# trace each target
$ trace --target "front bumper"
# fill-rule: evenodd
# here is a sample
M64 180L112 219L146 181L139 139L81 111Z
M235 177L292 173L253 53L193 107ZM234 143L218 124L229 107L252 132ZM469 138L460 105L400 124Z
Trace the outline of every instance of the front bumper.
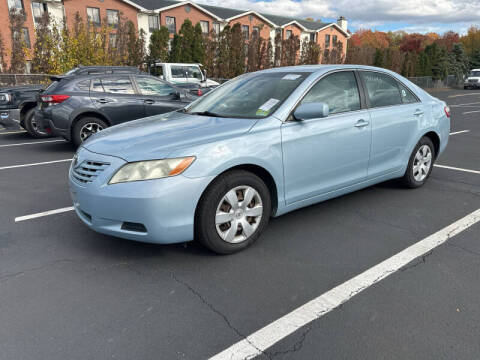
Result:
M189 241L194 238L194 219L196 206L204 190L214 177L194 178L188 178L182 175L163 179L133 182L108 185L108 181L118 169L126 163L123 159L111 156L100 155L89 151L82 147L77 153L78 159L76 165L72 162L69 174L70 191L76 213L83 222L93 230L105 234L136 241L167 244ZM90 182L82 183L75 178L74 167L83 165L87 160L99 163L109 164L101 173Z
M0 111L0 125L8 129L18 129L20 126L20 109L3 109L1 110Z

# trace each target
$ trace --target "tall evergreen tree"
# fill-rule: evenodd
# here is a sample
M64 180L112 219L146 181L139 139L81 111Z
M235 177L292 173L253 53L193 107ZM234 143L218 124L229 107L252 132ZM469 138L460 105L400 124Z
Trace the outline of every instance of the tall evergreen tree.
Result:
M169 31L165 26L161 26L159 29L154 30L150 37L149 49L149 53L148 57L150 61L156 61L158 60L164 62L168 61L169 53L168 45L169 41Z
M169 62L171 62L176 63L181 62L181 49L180 36L176 34L175 34L172 41L171 49L169 57Z
M195 37L195 32L192 23L189 19L186 19L182 25L179 32L180 57L180 62L185 63L193 63L193 44Z
M23 10L18 11L15 9L11 9L9 12L9 27L11 35L11 54L9 72L12 73L21 73L25 72L26 66L26 57L25 51L26 45L25 40L23 37L23 27L25 22L26 16Z
M203 64L205 57L205 44L206 42L200 23L197 23L194 28L194 31L192 45L192 58L193 62L197 63L201 63Z

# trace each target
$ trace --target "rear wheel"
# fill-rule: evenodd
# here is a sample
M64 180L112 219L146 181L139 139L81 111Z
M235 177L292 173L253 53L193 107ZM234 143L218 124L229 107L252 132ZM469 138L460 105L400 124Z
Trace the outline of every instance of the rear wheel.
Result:
M51 136L47 133L39 130L37 124L35 117L35 108L33 108L28 110L25 114L25 115L23 123L25 129L32 137L37 138L47 138Z
M260 178L252 173L242 170L234 170L219 176L206 190L200 201L196 219L196 236L201 243L213 251L220 254L230 254L242 250L255 242L266 227L271 213L271 200L268 188Z
M433 167L435 156L435 148L430 138L426 137L422 137L420 141L419 141L411 155L406 171L402 179L403 184L410 188L416 188L422 186L426 181L430 175Z
M77 148L86 140L92 135L108 127L108 126L103 120L93 117L85 117L76 122L73 128L72 133L72 141Z

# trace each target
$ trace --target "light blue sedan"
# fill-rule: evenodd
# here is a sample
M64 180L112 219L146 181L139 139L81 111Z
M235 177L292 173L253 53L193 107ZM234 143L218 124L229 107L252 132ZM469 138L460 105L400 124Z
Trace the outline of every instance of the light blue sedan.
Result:
M224 254L236 252L252 244L266 227L271 216L278 216L296 209L395 178L401 178L406 187L415 188L423 185L431 173L434 161L447 145L450 127L449 109L445 103L431 96L398 74L379 68L350 65L318 65L278 68L242 75L224 84L182 110L134 121L103 130L84 143L75 155L69 174L71 194L76 212L82 221L95 231L132 240L166 244L197 239L213 251Z

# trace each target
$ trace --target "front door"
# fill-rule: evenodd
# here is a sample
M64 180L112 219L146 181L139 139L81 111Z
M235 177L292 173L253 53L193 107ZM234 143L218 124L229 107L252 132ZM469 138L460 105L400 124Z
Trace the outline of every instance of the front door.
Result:
M180 101L180 97L175 88L163 81L147 76L136 76L135 79L144 104L145 111L145 115L148 116L169 112L180 108L186 105L186 103Z
M282 144L284 161L285 197L287 205L359 183L366 180L371 142L371 128L368 110L362 109L357 81L353 71L339 71L325 76L313 86L300 103L323 102L329 105L330 113L328 117L301 121L288 121L282 125Z

